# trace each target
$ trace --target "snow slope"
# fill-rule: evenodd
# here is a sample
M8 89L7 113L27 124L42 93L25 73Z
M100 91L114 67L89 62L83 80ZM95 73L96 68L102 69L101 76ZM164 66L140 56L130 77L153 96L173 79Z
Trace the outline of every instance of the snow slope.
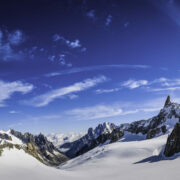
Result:
M133 141L125 142L121 141L107 145L99 146L88 152L76 158L69 161L65 164L60 166L59 169L52 168L44 165L39 162L34 158L25 153L21 150L12 149L10 150L6 149L0 158L0 179L7 180L25 180L52 180L50 179L56 180L60 179L67 180L110 180L108 179L117 180L121 179L126 180L141 180L145 179L148 180L171 179L178 180L180 175L179 166L180 162L180 158L176 158L166 159L161 160L157 157L164 147L167 139L167 135L163 135L152 139L146 140Z

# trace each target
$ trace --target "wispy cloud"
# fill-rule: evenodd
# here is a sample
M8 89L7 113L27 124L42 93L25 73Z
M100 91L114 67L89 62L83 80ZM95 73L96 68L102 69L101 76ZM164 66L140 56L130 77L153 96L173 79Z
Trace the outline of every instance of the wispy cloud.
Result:
M171 0L167 1L167 2L164 7L165 10L169 16L170 17L171 17L174 22L179 26L180 26L180 7L176 4L174 0Z
M82 108L79 108L71 110L66 112L66 114L72 116L77 120L89 120L94 119L105 118L114 116L118 116L118 115L122 114L122 109L118 107L107 106L103 105L98 105L94 106Z
M51 77L60 75L64 75L77 73L91 71L99 70L112 69L147 69L151 67L147 65L136 65L120 64L113 64L111 65L105 65L93 66L81 67L77 68L73 68L57 72L55 72L49 73L44 76L49 77Z
M53 41L55 42L60 41L69 47L73 49L75 48L79 48L82 47L82 46L79 39L75 39L74 41L71 41L65 38L64 37L57 34L53 35Z
M23 42L25 41L25 37L22 31L18 30L16 30L13 32L8 34L8 40L11 45L19 45Z
M53 41L57 43L59 42L66 47L70 48L66 51L59 53L60 54L54 53L48 56L48 58L51 62L55 62L55 61L59 63L59 65L68 67L72 67L72 63L71 62L67 62L67 56L68 56L72 53L68 52L72 49L76 49L78 52L82 52L81 53L86 51L88 49L85 47L83 47L79 39L75 39L74 41L71 41L62 36L58 34L54 34L52 38ZM55 44L55 48L57 45L59 44Z
M180 7L178 1L174 0L161 0L159 1L152 1L155 5L164 11L174 22L175 23L179 26L180 26Z
M173 91L180 90L180 79L169 79L164 77L160 77L162 78L155 79L151 81L145 80L135 80L131 79L126 81L122 83L122 86L130 89L133 89L146 86L146 90L154 92L167 91Z
M176 78L174 79L170 79L162 77L163 78L156 79L150 83L153 84L157 83L160 85L157 87L148 87L148 89L146 90L155 92L170 91L175 91L180 90L180 79Z
M98 89L95 91L97 94L110 93L119 91L123 88L113 88L111 89Z
M76 108L65 112L65 113L67 116L71 116L76 120L88 120L99 119L103 119L111 117L119 116L124 116L145 112L143 113L152 112L156 112L160 110L162 106L158 105L161 104L164 99L162 100L162 98L159 104L159 98L157 103L157 100L154 100L154 104L151 102L142 103L141 105L136 104L136 107L135 104L134 103L130 103L128 109L124 108L122 104L128 104L124 102L122 102L118 104L113 104L113 103L110 105L101 104L99 105L89 106L81 108ZM134 109L135 106L136 108Z
M22 57L23 56L23 52L17 49L18 46L25 41L25 36L22 31L18 30L16 30L12 32L6 31L8 30L4 31L3 32L0 28L0 60L7 61L12 60L16 60Z
M58 34L54 34L52 38L54 42L61 40L64 40L64 37L63 37Z
M142 86L148 85L148 81L146 80L135 80L131 79L122 83L122 86L126 87L130 89L134 89Z
M180 79L170 79L163 77L160 78L152 80L138 80L130 79L121 83L120 87L113 88L109 89L98 89L94 92L96 92L96 94L110 93L119 91L123 89L124 88L134 89L142 87L146 87L143 89L149 91L154 92L171 91L175 91L180 90Z
M162 86L170 87L175 86L176 86L180 85L180 79L165 79L165 77L163 82L162 80Z
M57 55L49 55L48 58L51 62L55 62L55 61L59 63L59 65L68 67L72 67L72 63L70 63L66 61L66 56L68 56L64 53Z
M25 94L31 92L34 87L32 84L24 83L20 81L9 82L5 82L1 80L0 81L0 106L5 106L4 102L5 100L10 98L13 93L18 92Z
M13 110L9 111L9 114L18 114L20 112L18 111Z
M88 120L99 119L103 119L111 117L117 117L126 116L134 114L139 114L142 116L143 113L150 113L154 112L154 113L158 112L162 108L165 101L166 97L161 97L163 98L154 98L150 100L146 101L136 102L111 102L111 105L107 104L97 104L93 106L90 106L72 109L65 112L64 114L67 116L72 117L76 120Z
M167 91L173 91L180 90L180 87L166 87L162 88L150 88L149 90L154 92Z
M56 57L55 55L49 55L48 58L51 62L54 62Z
M108 26L109 26L112 20L112 15L108 15L106 19L105 25Z
M78 95L74 94L70 94L69 97L71 99L75 99L79 97Z
M46 93L35 97L31 100L30 100L25 103L36 107L40 107L48 105L48 104L56 99L63 97L70 94L86 90L97 85L98 84L107 81L107 78L104 76L101 76L90 79L87 79L81 82L78 82L72 85L65 87L60 88L58 89L52 90ZM72 97L71 99L73 99Z

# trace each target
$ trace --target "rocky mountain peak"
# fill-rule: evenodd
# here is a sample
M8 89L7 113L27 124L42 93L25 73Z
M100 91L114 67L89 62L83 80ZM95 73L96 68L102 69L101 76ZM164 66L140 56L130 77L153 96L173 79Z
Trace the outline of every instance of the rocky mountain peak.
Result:
M169 105L171 105L170 96L168 95L166 100L164 106L165 107Z
M93 128L91 126L88 130L88 134L91 138L93 136L94 132Z

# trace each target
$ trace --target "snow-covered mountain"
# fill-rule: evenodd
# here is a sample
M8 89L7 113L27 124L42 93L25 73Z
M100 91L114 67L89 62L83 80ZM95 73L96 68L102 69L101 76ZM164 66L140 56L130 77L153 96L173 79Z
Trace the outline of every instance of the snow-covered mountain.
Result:
M112 123L107 123L99 124L95 129L91 128L89 128L88 132L84 136L79 139L75 141L70 143L66 143L60 146L60 149L65 148L69 149L64 153L70 158L72 158L80 155L96 147L101 144L107 143L111 143L119 140L120 139L126 139L123 141L128 141L128 134L131 134L135 137L138 138L136 137L143 139L149 139L165 134L170 133L174 127L174 126L178 121L179 123L180 115L180 105L176 103L174 103L170 101L170 97L168 96L165 103L163 108L160 111L158 115L154 117L147 120L143 120L137 121L127 124L122 124L118 126ZM133 137L130 135L131 139Z
M22 133L12 129L6 132L4 131L0 131L0 153L1 155L6 148L12 149L16 148L14 149L22 150L35 158L41 162L47 165L56 166L68 160L68 158L57 149L53 144L53 143L48 141L46 137L42 134L37 135L33 135L29 133L22 134Z

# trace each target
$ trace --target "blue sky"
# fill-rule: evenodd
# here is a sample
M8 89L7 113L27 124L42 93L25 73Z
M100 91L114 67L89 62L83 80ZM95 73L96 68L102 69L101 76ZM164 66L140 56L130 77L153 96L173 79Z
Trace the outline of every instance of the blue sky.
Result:
M175 0L116 0L108 1L96 0L68 1L64 0L38 1L33 0L28 2L8 0L1 5L0 10L0 123L1 129L13 128L21 131L42 132L46 133L53 132L86 131L88 127L93 127L102 122L107 121L119 124L147 118L157 114L162 107L167 95L171 95L173 101L180 102L180 50L180 3Z

